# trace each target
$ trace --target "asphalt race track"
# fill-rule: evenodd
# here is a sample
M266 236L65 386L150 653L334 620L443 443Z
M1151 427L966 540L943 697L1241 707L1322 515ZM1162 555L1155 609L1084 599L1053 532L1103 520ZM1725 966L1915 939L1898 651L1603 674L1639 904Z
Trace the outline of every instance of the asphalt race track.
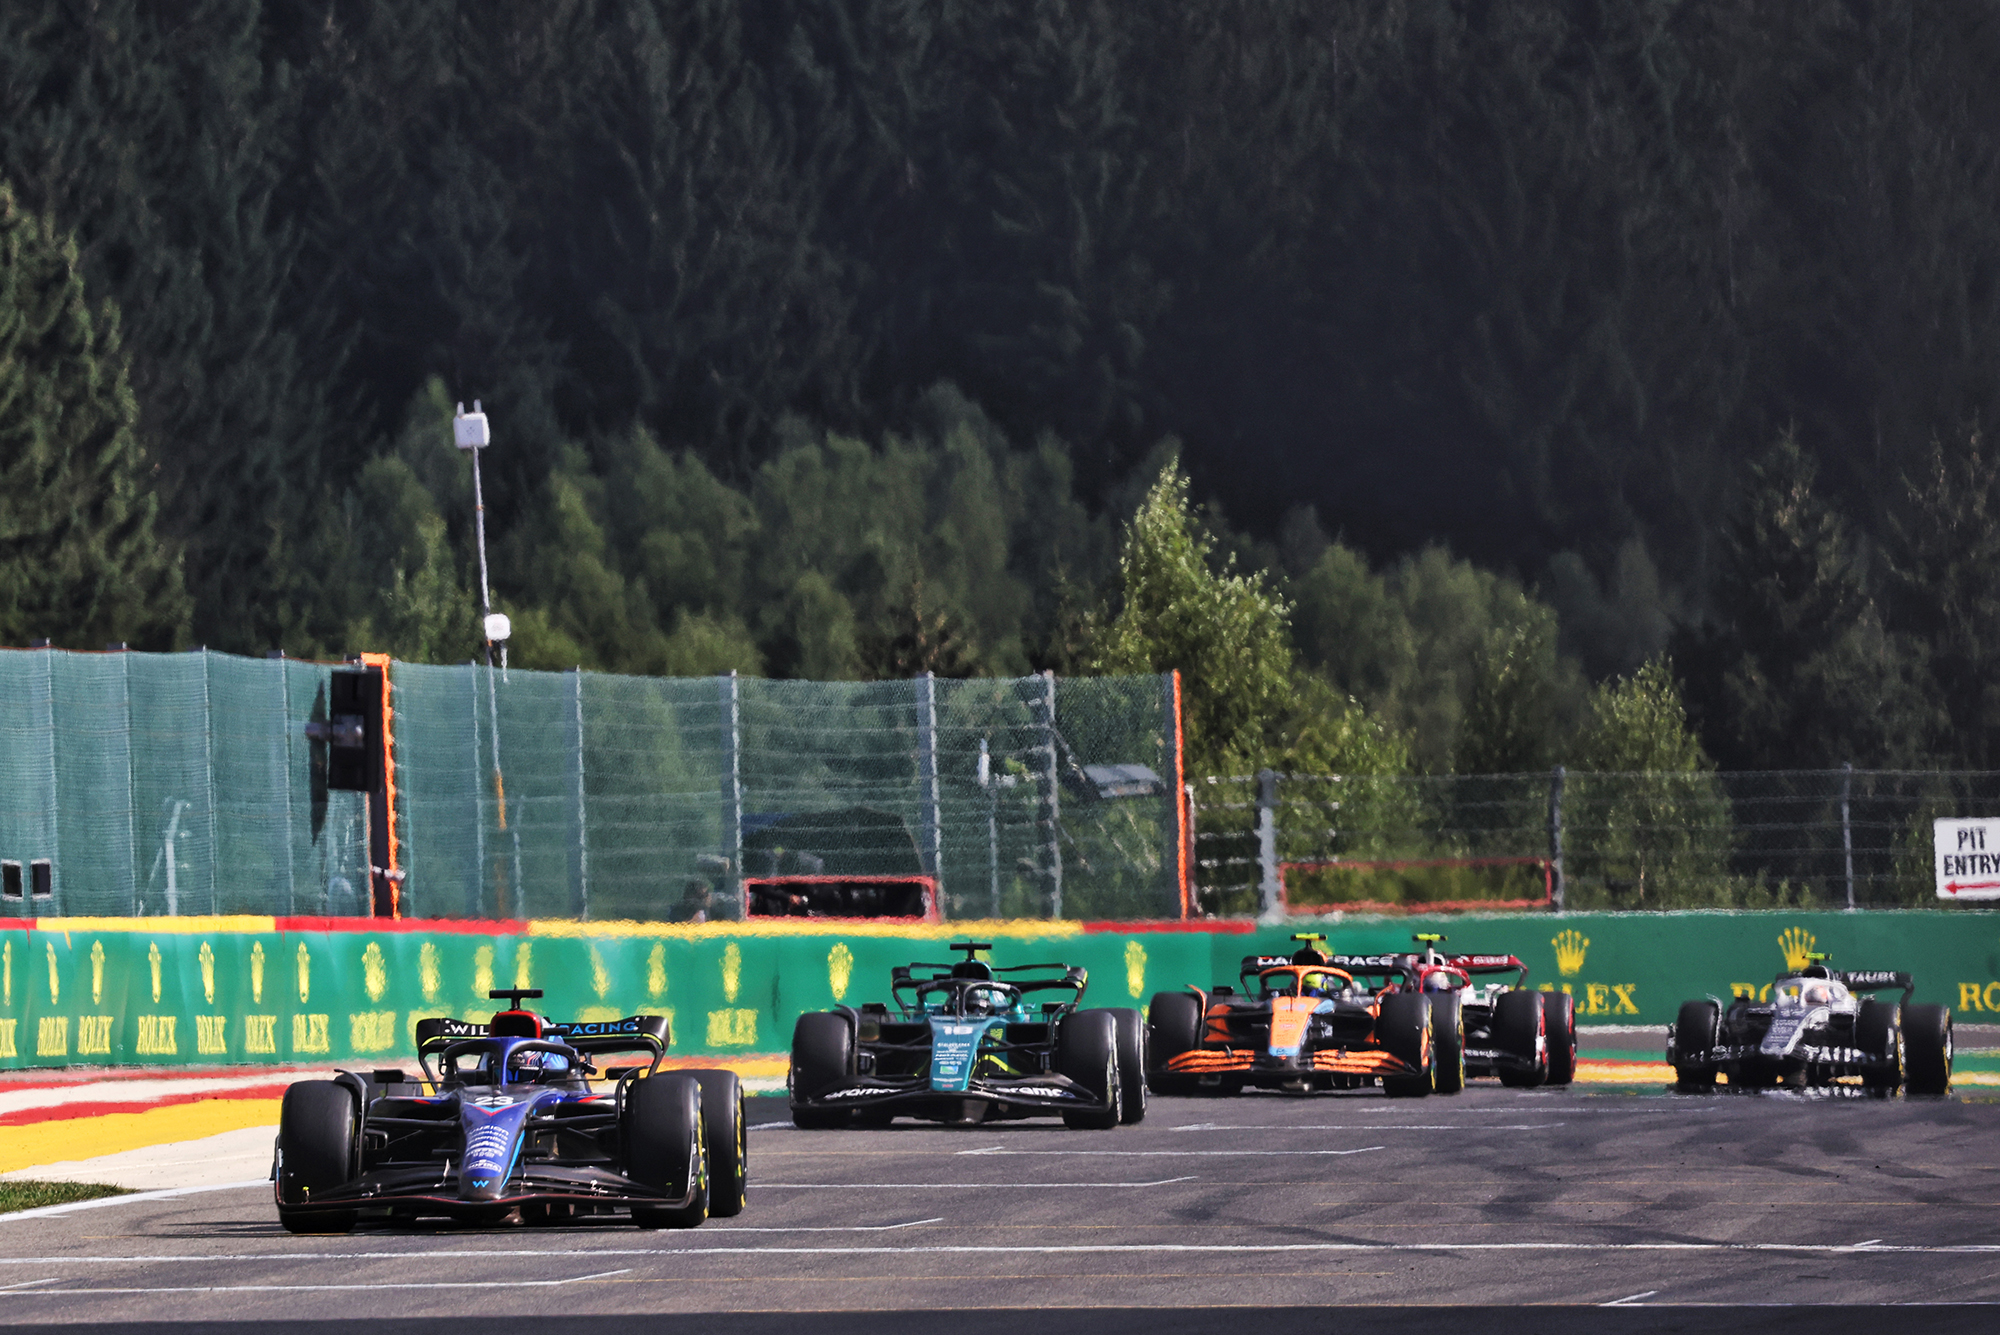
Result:
M1143 1125L1098 1134L1037 1122L947 1130L905 1123L880 1131L804 1132L790 1128L779 1100L752 1101L751 1205L742 1216L683 1233L641 1233L627 1226L367 1229L345 1237L291 1237L278 1227L267 1187L229 1189L15 1217L0 1223L0 1326L82 1323L125 1330L255 1322L276 1330L415 1329L417 1320L635 1315L620 1330L1009 1331L1381 1330L1558 1331L2000 1329L2000 1296L2000 1102L1981 1089L1940 1101L1762 1094L1692 1096L1603 1088L1521 1093L1481 1084L1456 1097L1392 1102L1376 1094L1155 1100ZM1865 1305L1938 1304L1887 1317ZM1382 1307L1459 1307L1434 1316ZM1752 1314L1712 1306L1770 1305Z

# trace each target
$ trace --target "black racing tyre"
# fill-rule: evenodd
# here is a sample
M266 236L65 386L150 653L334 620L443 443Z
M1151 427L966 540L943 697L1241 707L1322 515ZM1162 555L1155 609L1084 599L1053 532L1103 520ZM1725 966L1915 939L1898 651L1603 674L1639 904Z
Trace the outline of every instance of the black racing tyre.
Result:
M1437 1056L1432 1026L1432 1011L1426 994L1397 992L1383 997L1377 1014L1376 1037L1382 1048L1418 1070L1416 1076L1382 1076L1383 1092L1389 1097L1421 1097L1431 1094L1435 1087Z
M845 1109L801 1106L800 1101L847 1084L854 1073L854 1041L852 1028L842 1015L824 1012L809 1012L797 1017L792 1045L790 1079L793 1100L792 1120L800 1129L835 1129L849 1125L849 1111Z
M1147 1071L1148 1084L1156 1093L1184 1095L1198 1092L1197 1077L1167 1072L1167 1064L1173 1057L1196 1049L1200 1043L1203 1015L1201 998L1190 992L1162 992L1153 995L1148 1014L1151 1037L1148 1056L1153 1065Z
M281 1224L292 1233L347 1233L357 1221L356 1211L311 1211L286 1208L310 1202L313 1194L346 1184L356 1173L357 1108L353 1092L333 1081L300 1081L288 1087L282 1101L278 1143L278 1208Z
M1461 994L1455 990L1428 994L1432 1014L1431 1019L1433 1040L1436 1051L1435 1074L1435 1091L1441 1095L1462 1092L1466 1081L1464 1026Z
M1712 1000L1690 1000L1681 1005L1671 1036L1671 1049L1678 1087L1684 1090L1712 1089L1716 1082L1716 1070L1711 1066L1697 1065L1685 1059L1688 1053L1707 1053L1715 1046L1719 1032L1720 1006Z
M680 1207L634 1207L633 1222L643 1228L690 1228L705 1222L709 1212L709 1178L704 1145L701 1084L691 1075L672 1071L637 1080L631 1083L625 1099L622 1156L624 1174L635 1181L673 1196L688 1196L688 1204Z
M1573 1082L1576 1070L1577 1050L1574 996L1564 992L1544 992L1543 996L1548 1070L1547 1083L1554 1086L1567 1086Z
M1549 1065L1547 1052L1545 996L1538 991L1516 989L1500 994L1494 1007L1493 1034L1497 1047L1517 1059L1529 1063L1528 1070L1510 1063L1501 1063L1498 1073L1503 1085L1515 1088L1531 1088L1541 1085L1548 1077Z
M1113 1017L1121 1086L1121 1122L1127 1126L1144 1120L1147 1104L1146 1064L1147 1060L1147 1023L1137 1008L1116 1008L1106 1011Z
M709 1184L709 1214L714 1217L732 1217L740 1213L747 1203L747 1127L742 1086L735 1073L725 1070L699 1070L690 1072L698 1081Z
M1066 1076L1108 1105L1102 1109L1064 1111L1064 1124L1074 1129L1106 1130L1118 1126L1122 1115L1122 1082L1119 1069L1116 1026L1112 1016L1104 1011L1077 1011L1064 1018L1059 1025L1055 1056L1056 1073Z
M1861 1002L1855 1021L1855 1047L1867 1057L1885 1063L1880 1069L1862 1074L1864 1088L1893 1091L1903 1083L1905 1059L1899 1020L1899 1005L1870 998Z
M1950 1087L1954 1054L1952 1020L1948 1008L1940 1005L1909 1005L1904 1008L1902 1030L1904 1037L1906 1069L1906 1094L1935 1096L1947 1093Z

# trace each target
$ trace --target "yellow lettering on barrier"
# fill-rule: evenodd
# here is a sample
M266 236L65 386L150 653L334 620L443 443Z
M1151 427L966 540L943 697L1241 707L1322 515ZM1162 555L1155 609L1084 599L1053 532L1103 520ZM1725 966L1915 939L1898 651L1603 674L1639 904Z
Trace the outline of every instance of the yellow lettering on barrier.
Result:
M1609 1009L1609 989L1607 985L1599 983L1585 983L1585 1002L1581 1008L1585 1014L1598 1015L1607 1013Z
M1980 997L1981 989L1979 983L1959 983L1960 996L1958 1005L1959 1009L1967 1011L1976 1011L1982 1009Z
M754 1009L733 1008L708 1012L707 1021L707 1045L712 1048L723 1047L753 1047L757 1040L757 1013Z
M1144 948L1137 940L1128 942L1124 953L1129 995L1136 1000L1144 994L1147 954Z
M1729 985L1734 998L1744 1000L1754 1000L1759 986L1754 983L1745 983L1733 982Z
M385 1052L396 1045L395 1021L397 1012L391 1010L350 1014L350 1047L354 1052Z
M164 1015L138 1016L136 1050L139 1055L177 1055L176 1028L177 1016Z
M50 1016L39 1018L36 1056L66 1056L68 1051L68 1017Z
M1636 988L1636 984L1611 985L1615 1000L1612 1013L1635 1015L1640 1013L1632 995Z
M277 1051L275 1040L275 1015L247 1015L244 1022L245 1026L244 1053L249 1054L266 1054L275 1055Z
M0 1058L10 1058L18 1056L15 1037L17 1021L13 1019L0 1020Z
M330 1051L330 1041L329 1016L325 1014L302 1014L293 1015L292 1049L296 1053L325 1053Z
M2000 1010L2000 982L1994 982L1988 984L1983 991L1982 999L1986 1010Z
M1552 982L1544 982L1539 985L1539 990L1545 993L1552 993L1559 991L1564 994L1573 994L1573 988L1572 984L1565 982L1558 985Z
M197 1053L204 1055L227 1054L226 1032L227 1017L220 1015L197 1015Z
M79 1055L87 1054L108 1055L111 1051L113 1017L108 1015L92 1016L79 1016L77 1051Z

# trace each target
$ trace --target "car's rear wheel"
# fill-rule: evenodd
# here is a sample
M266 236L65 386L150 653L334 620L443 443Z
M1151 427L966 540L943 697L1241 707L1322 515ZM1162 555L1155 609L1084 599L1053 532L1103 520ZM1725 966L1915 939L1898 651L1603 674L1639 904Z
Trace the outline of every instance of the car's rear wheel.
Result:
M806 1106L803 1102L849 1083L854 1073L854 1044L852 1027L842 1015L823 1012L800 1014L795 1024L791 1053L792 1120L800 1129L836 1129L849 1124L848 1109Z
M1466 1079L1464 1025L1461 994L1456 991L1429 993L1433 1039L1436 1050L1435 1075L1435 1091L1441 1094L1458 1093L1464 1088Z
M1905 1042L1906 1074L1906 1093L1933 1096L1946 1094L1950 1087L1954 1054L1952 1019L1948 1008L1940 1005L1911 1005L1904 1008L1902 1028Z
M1151 1033L1148 1056L1153 1064L1146 1073L1152 1091L1163 1094L1184 1095L1199 1092L1198 1077L1167 1071L1167 1065L1173 1057L1195 1050L1199 1045L1203 1015L1200 997L1188 992L1162 992L1154 995L1149 1006L1148 1016Z
M1108 1011L1114 1022L1121 1090L1121 1123L1127 1125L1143 1121L1147 1108L1146 1062L1147 1026L1144 1018L1136 1008L1115 1008Z
M1111 1015L1103 1011L1077 1011L1064 1018L1059 1027L1055 1058L1057 1072L1076 1082L1105 1105L1102 1109L1072 1109L1062 1113L1065 1124L1074 1129L1102 1130L1117 1127L1121 1118L1122 1094L1115 1023Z
M687 1204L676 1207L635 1207L633 1221L642 1228L690 1228L703 1223L709 1215L709 1178L704 1145L701 1086L695 1078L683 1073L663 1073L632 1082L625 1099L623 1164L626 1177L673 1197L686 1197Z
M692 1072L699 1085L704 1145L707 1158L709 1189L709 1214L715 1217L731 1217L740 1213L747 1203L747 1127L742 1086L735 1073L724 1070L701 1070Z
M1713 1000L1690 1000L1681 1005L1671 1036L1671 1049L1678 1088L1687 1091L1713 1089L1717 1076L1714 1066L1694 1059L1697 1054L1704 1056L1716 1046L1720 1020L1720 1008Z
M1516 1088L1533 1088L1545 1082L1549 1071L1544 993L1525 989L1518 989L1502 993L1495 1003L1493 1030L1496 1045L1515 1060L1499 1064L1498 1075L1503 1085Z
M288 1086L282 1102L278 1146L278 1208L281 1225L292 1233L345 1233L351 1231L358 1218L356 1211L322 1211L287 1208L309 1204L314 1194L344 1185L354 1176L357 1127L355 1095L346 1087L333 1081L301 1081Z
M1429 998L1423 994L1398 992L1382 997L1377 1017L1376 1036L1383 1049L1415 1069L1415 1074L1382 1077L1382 1087L1387 1097L1421 1097L1431 1094L1435 1087L1437 1057Z
M1575 1003L1573 995L1565 992L1544 992L1543 996L1548 1066L1547 1084L1566 1087L1574 1081L1577 1059L1577 1045L1575 1021Z

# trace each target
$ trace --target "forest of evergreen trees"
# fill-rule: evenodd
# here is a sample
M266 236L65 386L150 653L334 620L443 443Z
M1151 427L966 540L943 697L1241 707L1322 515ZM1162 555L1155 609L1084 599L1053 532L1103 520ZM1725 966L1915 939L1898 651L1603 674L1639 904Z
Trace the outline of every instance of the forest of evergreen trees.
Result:
M367 648L441 662L475 654L470 479L448 436L452 403L481 398L496 428L485 475L497 605L516 620L515 664L836 677L1064 670L1151 660L1120 633L1122 535L1172 458L1185 469L1208 536L1186 549L1285 598L1280 634L1315 698L1356 701L1400 761L1428 771L1533 769L1573 755L1604 683L1675 680L1708 758L1728 767L2000 765L2000 488L1981 434L2000 406L2000 16L1985 2L1520 0L980 0L12 0L0 26L0 641L332 654Z

